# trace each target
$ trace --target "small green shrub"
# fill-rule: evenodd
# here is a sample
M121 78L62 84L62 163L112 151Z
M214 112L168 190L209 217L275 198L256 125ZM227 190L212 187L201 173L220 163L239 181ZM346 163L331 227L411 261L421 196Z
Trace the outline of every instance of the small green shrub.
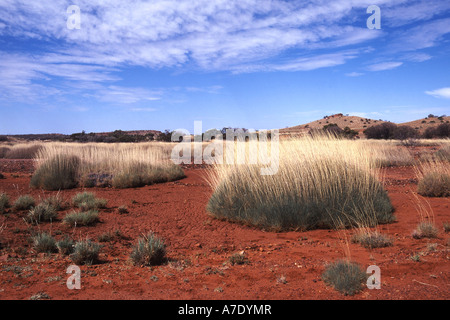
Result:
M57 213L55 209L51 206L46 204L40 203L35 207L30 210L26 218L27 221L33 224L38 224L42 222L47 222L55 220L57 216Z
M121 214L125 214L129 213L127 206L123 205L121 206L119 206L117 210L118 213Z
M0 193L0 214L2 214L6 212L6 209L10 207L10 201L8 195L5 193Z
M56 243L56 245L60 253L64 255L69 255L73 253L75 244L73 240L67 236L66 237Z
M249 262L247 258L244 253L244 252L233 253L229 258L229 262L233 265L241 265L246 264Z
M56 196L51 196L43 200L42 203L43 204L53 207L56 211L64 210L65 206L64 202L59 195L54 195Z
M448 222L444 222L443 224L444 232L446 232L446 233L450 232L450 222L446 221Z
M362 232L364 233L359 233L355 234L352 238L352 242L361 244L364 247L370 249L377 248L381 248L391 246L393 242L391 238L385 235L381 234L377 232Z
M69 256L75 264L80 265L82 264L91 265L97 262L100 250L101 250L102 246L96 243L89 240L83 240L76 243L74 247L74 252Z
M39 252L52 253L57 251L57 248L55 239L50 235L44 232L40 233L38 233L32 237L33 245L36 251Z
M71 226L88 226L98 222L98 211L94 210L88 210L90 211L75 212L69 213L64 217L63 221Z
M166 255L166 247L163 241L152 232L138 239L138 243L134 247L131 253L130 257L134 265L147 266L159 265L163 263L167 260Z
M35 201L33 197L29 195L23 195L16 199L13 206L14 209L19 211L20 210L26 210L30 209L35 206Z
M34 188L42 188L46 190L55 190L70 189L76 187L78 184L78 173L81 161L78 157L60 154L44 162L35 172L30 181L30 186Z
M359 292L362 288L364 283L367 279L367 275L361 268L358 264L345 260L339 260L327 266L322 276L325 283L334 287L338 291L346 295L353 295Z
M430 172L421 179L418 184L418 193L423 196L436 197L445 197L450 196L450 175L444 173L436 172Z
M96 198L94 194L89 192L82 192L84 193L79 193L74 196L72 201L75 206L79 207L83 211L95 209L104 208L106 207L107 201L106 199L100 199Z
M434 224L429 222L421 222L414 231L412 235L412 237L416 239L427 238L437 238L438 236L438 230Z

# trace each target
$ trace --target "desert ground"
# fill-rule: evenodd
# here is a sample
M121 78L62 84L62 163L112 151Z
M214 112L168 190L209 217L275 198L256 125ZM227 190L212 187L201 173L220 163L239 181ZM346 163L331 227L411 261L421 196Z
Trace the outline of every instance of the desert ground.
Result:
M213 217L205 208L213 191L207 180L209 167L205 165L183 165L185 178L174 181L135 188L120 189L107 187L78 188L58 191L48 191L30 187L30 180L35 168L34 160L0 159L0 170L4 176L0 181L0 190L9 195L12 201L21 195L28 194L39 200L56 194L68 203L75 194L86 190L107 201L106 207L99 210L99 221L93 225L72 227L62 222L65 214L74 210L70 206L59 212L54 221L35 225L26 222L27 212L10 209L0 216L1 235L0 264L0 299L147 299L182 300L259 299L263 300L344 299L450 299L449 236L442 227L450 220L449 197L423 197L417 194L417 178L414 166L391 166L383 169L383 184L394 207L395 221L377 226L380 232L391 237L394 245L382 248L367 249L349 240L355 229L340 230L326 229L275 232L240 223L236 223ZM90 265L81 265L81 290L69 290L66 283L69 276L65 271L73 263L70 257L57 253L37 253L29 237L36 231L46 231L59 240L68 235L75 239L91 239L102 245L97 263ZM323 282L322 275L327 264L345 257L358 264L364 269L373 264L381 269L381 289L365 288L353 295L344 295ZM167 262L152 267L135 265L130 261L130 253L138 238L150 231L155 232L167 244ZM437 238L413 238L412 233L422 219L432 219L438 231ZM409 147L409 152L415 156L436 151L439 146ZM237 253L245 257L245 264L230 263L230 257ZM417 200L427 204L428 215L424 218ZM127 213L118 213L120 206L126 206Z

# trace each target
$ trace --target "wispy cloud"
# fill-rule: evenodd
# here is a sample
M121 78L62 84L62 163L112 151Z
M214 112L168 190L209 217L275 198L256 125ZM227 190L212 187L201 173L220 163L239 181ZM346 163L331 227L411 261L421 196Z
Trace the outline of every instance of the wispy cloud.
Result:
M368 66L367 69L370 71L379 71L390 70L398 67L402 65L404 63L402 62L381 62L383 63L379 63Z
M450 87L447 87L443 88L430 91L426 91L425 93L432 96L437 98L441 98L450 99Z

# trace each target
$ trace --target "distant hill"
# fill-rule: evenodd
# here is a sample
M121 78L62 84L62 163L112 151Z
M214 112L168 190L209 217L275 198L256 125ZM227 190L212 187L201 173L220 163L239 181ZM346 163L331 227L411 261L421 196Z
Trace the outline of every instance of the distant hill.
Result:
M379 120L372 119L355 116L348 116L341 113L323 117L324 118L304 124L291 127L285 128L279 130L281 137L299 136L300 135L306 134L312 129L320 129L329 124L337 124L342 129L347 127L358 132L361 137L363 136L363 131L370 127L387 122L387 121L379 119ZM417 129L421 134L429 127L434 127L446 122L450 122L450 116L440 117L429 117L408 122L402 123L395 123L398 125L407 125Z
M421 133L423 133L427 128L431 127L435 127L441 124L442 123L450 123L450 116L441 117L437 116L433 116L435 117L427 117L425 118L398 124L401 125L407 125L417 129Z

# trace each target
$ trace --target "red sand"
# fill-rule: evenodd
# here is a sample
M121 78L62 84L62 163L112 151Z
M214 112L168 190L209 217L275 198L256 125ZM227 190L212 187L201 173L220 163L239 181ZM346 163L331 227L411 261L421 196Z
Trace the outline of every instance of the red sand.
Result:
M374 264L381 268L381 290L365 290L349 298L322 283L321 277L325 264L344 257L345 242L340 232L329 230L274 233L215 219L209 216L205 208L211 191L204 179L205 169L185 169L187 177L180 181L131 189L88 189L99 197L108 199L108 208L100 211L100 222L93 226L72 228L61 223L66 212L59 212L59 221L28 227L23 218L27 212L13 212L0 216L0 225L6 226L0 238L3 245L0 251L0 299L27 299L41 291L56 299L267 299L450 299L448 234L443 231L443 222L450 221L449 198L427 198L434 213L435 220L440 232L438 239L412 239L411 234L420 220L413 194L416 188L413 167L386 169L386 187L396 211L397 222L380 226L380 230L394 238L394 246L370 251L356 244L349 244L352 259L365 268ZM57 240L67 234L76 239L88 237L96 241L99 235L119 230L124 237L103 243L99 264L81 267L81 290L68 290L66 268L73 263L69 258L56 254L36 254L30 245L30 229L50 231ZM132 246L140 235L152 230L162 237L168 246L169 264L150 268L134 266L128 261ZM28 194L41 198L56 193L29 189L30 174L27 165L17 168L3 160L0 166L11 168L2 172L23 171L19 173L5 173L6 179L0 179L0 191L6 191L13 202L19 195ZM242 250L246 253L250 264L232 266L227 262L230 255ZM82 189L62 191L63 199L68 200ZM120 205L126 205L130 213L119 215L116 210ZM421 262L415 262L409 257L421 253ZM438 244L433 252L427 247L430 243ZM283 276L287 282L279 281Z

